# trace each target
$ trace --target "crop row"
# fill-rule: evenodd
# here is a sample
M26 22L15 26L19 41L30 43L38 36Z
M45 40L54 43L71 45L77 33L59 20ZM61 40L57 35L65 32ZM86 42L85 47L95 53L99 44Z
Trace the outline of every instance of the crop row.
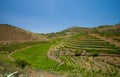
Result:
M119 77L120 75L120 71L118 67L117 68L113 65L112 65L109 63L107 61L111 60L110 59L106 57L103 57L104 60L105 58L106 62L100 59L102 58L100 57L95 57L95 58L91 56L90 57L88 56L83 56L85 57L81 56L79 57L73 56L59 56L59 57L63 62L64 60L64 64L67 66L69 66L73 68L73 70L75 70L74 74L75 73L79 73L78 72L82 74L84 76L88 76L86 77L92 76L96 76L94 77L99 76L105 77L108 76L110 77L117 76ZM69 69L70 73L74 73L72 72L74 71L70 70ZM66 71L68 69L67 67Z
M119 67L115 67L119 65L119 57L117 58L115 58L111 56L107 57L108 56L100 56L97 54L101 53L105 54L106 52L106 54L113 53L120 53L120 48L116 47L114 46L116 45L110 44L110 43L95 37L91 36L83 36L85 37L81 37L77 39L66 41L62 44L58 45L57 44L57 48L56 53L53 54L55 55L57 54L59 59L65 63L59 67L65 66L63 67L70 67L65 69L67 70L65 71L69 71L69 73L76 74L78 75L74 77L78 77L77 76L79 77L79 73L80 74L84 77L111 77L115 76L118 77L120 76L120 72ZM88 56L90 55L84 55L87 54L91 54L92 52L92 55ZM60 54L63 53L62 55ZM75 54L72 54L73 53ZM83 55L85 56L82 56Z

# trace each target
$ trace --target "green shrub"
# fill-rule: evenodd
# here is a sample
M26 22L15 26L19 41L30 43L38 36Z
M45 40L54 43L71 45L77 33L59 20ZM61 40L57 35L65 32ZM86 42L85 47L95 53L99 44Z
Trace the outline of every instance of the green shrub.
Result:
M93 55L95 57L96 57L100 54L98 52L94 52Z
M24 67L30 64L28 63L24 60L17 60L16 62L17 66L23 69L26 68Z

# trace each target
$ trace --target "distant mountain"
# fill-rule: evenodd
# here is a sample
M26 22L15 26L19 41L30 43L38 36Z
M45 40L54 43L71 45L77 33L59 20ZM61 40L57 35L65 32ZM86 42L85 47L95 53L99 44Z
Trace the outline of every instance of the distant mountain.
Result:
M48 40L46 38L38 35L29 31L27 31L23 29L10 25L6 24L0 24L0 43L4 44L2 43L6 44L18 42L23 42L36 41L43 41Z
M65 38L70 36L75 35L78 33L82 32L86 32L90 29L81 27L73 26L71 27L70 27L66 29L59 32L53 33L49 33L47 34L48 38Z
M114 25L106 25L90 28L86 28L74 26L61 31L60 32L52 33L47 34L48 38L67 38L65 37L71 38L69 37L76 35L77 33L79 37L79 33L95 34L96 34L102 37L106 37L106 39L111 39L115 41L120 42L120 24L116 24Z

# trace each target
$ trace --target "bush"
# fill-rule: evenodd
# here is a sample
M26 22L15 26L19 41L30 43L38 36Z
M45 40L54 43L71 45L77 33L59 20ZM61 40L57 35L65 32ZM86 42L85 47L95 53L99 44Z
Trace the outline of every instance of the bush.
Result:
M95 57L97 57L99 53L98 52L94 52L93 55Z
M26 68L24 67L30 64L28 63L24 60L17 60L16 62L17 66L18 66L23 69Z

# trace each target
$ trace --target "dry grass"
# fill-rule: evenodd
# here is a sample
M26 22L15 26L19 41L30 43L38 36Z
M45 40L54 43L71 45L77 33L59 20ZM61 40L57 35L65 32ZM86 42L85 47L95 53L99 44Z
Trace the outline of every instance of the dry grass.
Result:
M3 44L8 44L6 43L10 44L8 43L21 42L35 41L43 41L48 40L44 37L38 36L38 35L28 31L24 30L20 28L17 28L17 27L5 24L0 24L0 43Z

